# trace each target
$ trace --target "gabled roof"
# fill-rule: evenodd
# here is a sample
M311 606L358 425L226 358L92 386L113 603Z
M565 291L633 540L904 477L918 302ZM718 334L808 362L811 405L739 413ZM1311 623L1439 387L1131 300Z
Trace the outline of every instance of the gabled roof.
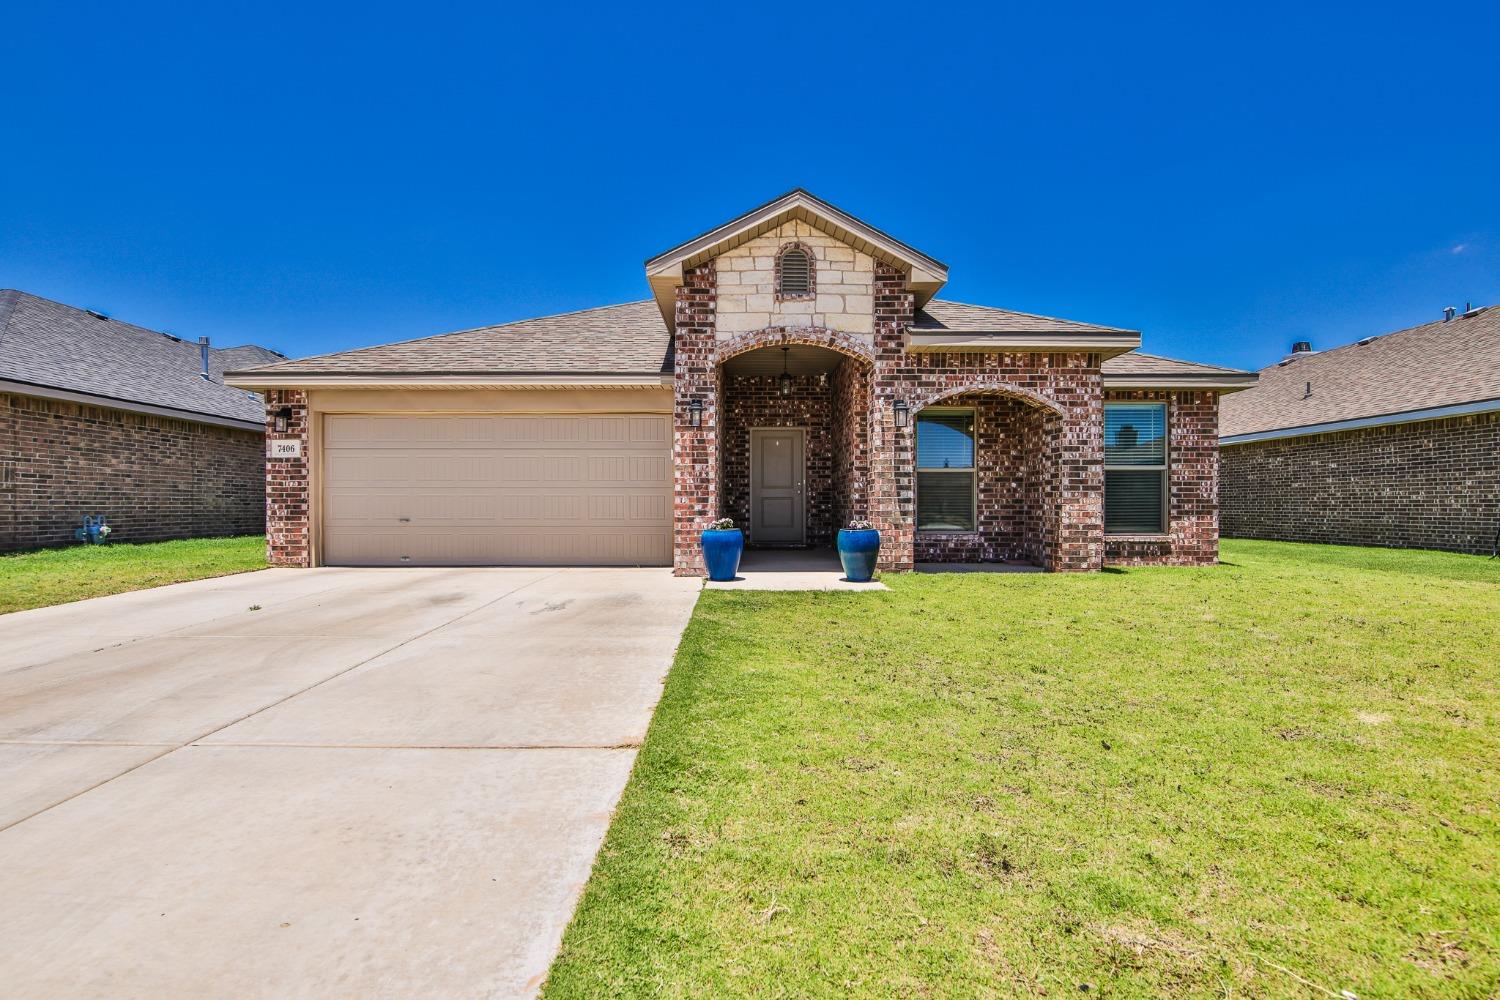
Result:
M1302 428L1315 428L1329 424L1414 413L1500 399L1500 306L1477 309L1446 322L1439 320L1319 353L1303 354L1261 370L1257 388L1224 400L1220 421L1221 438Z
M801 220L862 252L908 273L908 285L916 296L919 307L928 301L947 280L948 266L804 190L799 187L744 214L645 261L647 276L662 316L670 328L675 323L675 288L682 283L683 271L734 248L793 219Z
M479 381L516 377L540 380L557 376L571 384L599 384L628 380L657 385L672 372L671 337L653 301L646 300L472 329L401 342L283 362L232 374L234 384L273 387L281 380L296 377L323 377L347 381L356 377Z
M223 384L224 371L283 359L282 354L257 346L209 349L209 379L202 378L199 344L12 289L0 290L0 382L16 383L23 393L26 387L98 398L100 406L113 400L181 413L186 418L198 415L263 426L265 417L264 401L255 394Z

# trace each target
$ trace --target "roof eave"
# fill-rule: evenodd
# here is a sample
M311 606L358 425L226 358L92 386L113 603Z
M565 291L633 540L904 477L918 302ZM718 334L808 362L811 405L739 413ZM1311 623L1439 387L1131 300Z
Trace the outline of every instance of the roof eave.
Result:
M904 337L905 350L912 353L1058 352L1081 351L1100 354L1106 359L1130 352L1140 346L1141 334L1129 331L1115 332L1034 332L1030 333L958 331L940 332L909 331Z
M1217 373L1158 375L1131 373L1110 374L1106 372L1102 378L1104 389L1170 390L1205 390L1226 393L1240 391L1254 387L1259 379L1255 373Z
M225 374L225 385L264 391L277 389L350 388L516 388L531 389L548 388L603 389L656 388L671 385L673 376L669 373L563 372L480 372L456 373L449 371L385 372L266 372L244 371Z

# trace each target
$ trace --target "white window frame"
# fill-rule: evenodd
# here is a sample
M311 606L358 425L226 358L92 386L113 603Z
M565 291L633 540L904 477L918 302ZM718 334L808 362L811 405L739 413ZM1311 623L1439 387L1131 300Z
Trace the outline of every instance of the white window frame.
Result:
M1106 474L1106 492L1107 488L1107 474L1112 471L1135 472L1158 472L1161 479L1161 491L1160 528L1155 531L1109 531L1106 526L1106 536L1164 536L1168 534L1170 525L1169 512L1170 481L1168 476L1171 458L1171 410L1169 401L1113 401L1105 400L1104 405L1106 410L1113 408L1159 408L1163 415L1163 457L1161 465L1110 465L1107 459L1108 449L1106 444L1104 470ZM1107 510L1107 494L1104 499Z
M920 432L920 419L925 414L968 414L971 422L971 467L956 469L949 467L928 468L917 466L914 478L914 517L918 534L935 536L950 535L970 535L978 532L977 475L978 447L978 407L932 406L915 412L913 416L913 452L914 464L919 450L916 439ZM968 474L970 478L971 527L966 529L925 529L921 527L921 496L920 485L922 473Z

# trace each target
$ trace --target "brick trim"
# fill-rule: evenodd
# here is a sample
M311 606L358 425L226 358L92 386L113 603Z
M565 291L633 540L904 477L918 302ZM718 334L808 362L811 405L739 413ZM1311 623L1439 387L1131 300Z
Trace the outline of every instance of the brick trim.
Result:
M823 327L791 327L775 326L740 334L719 343L715 349L714 364L719 367L732 358L758 349L795 345L820 347L831 350L867 364L874 364L874 353L868 342L848 333Z

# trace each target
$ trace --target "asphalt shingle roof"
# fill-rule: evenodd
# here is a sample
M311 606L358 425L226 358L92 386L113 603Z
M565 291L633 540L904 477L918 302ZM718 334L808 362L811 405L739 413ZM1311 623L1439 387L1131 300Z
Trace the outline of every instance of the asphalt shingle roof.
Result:
M256 373L287 375L310 374L577 374L618 375L667 374L673 370L670 335L654 301L643 300L336 353L286 361L257 368ZM934 299L918 315L912 329L923 332L1129 332L1121 329Z
M202 379L199 344L113 319L100 319L89 312L20 291L0 289L0 379L225 418L262 422L266 413L260 395L221 384L224 371L280 360L283 355L255 345L223 349L209 347L210 380Z
M917 313L911 328L913 332L924 333L962 332L985 333L1135 333L1135 331L991 307L934 299Z
M256 369L257 374L567 374L652 375L672 372L671 338L654 301L647 300L491 326L273 364Z
M1170 358L1136 351L1132 351L1104 360L1101 369L1104 375L1133 376L1156 376L1160 375L1181 376L1249 375L1241 370Z
M1306 426L1500 398L1500 307L1491 306L1444 322L1436 321L1323 352L1298 356L1261 370L1257 387L1224 398L1221 411L1220 432L1223 437Z

